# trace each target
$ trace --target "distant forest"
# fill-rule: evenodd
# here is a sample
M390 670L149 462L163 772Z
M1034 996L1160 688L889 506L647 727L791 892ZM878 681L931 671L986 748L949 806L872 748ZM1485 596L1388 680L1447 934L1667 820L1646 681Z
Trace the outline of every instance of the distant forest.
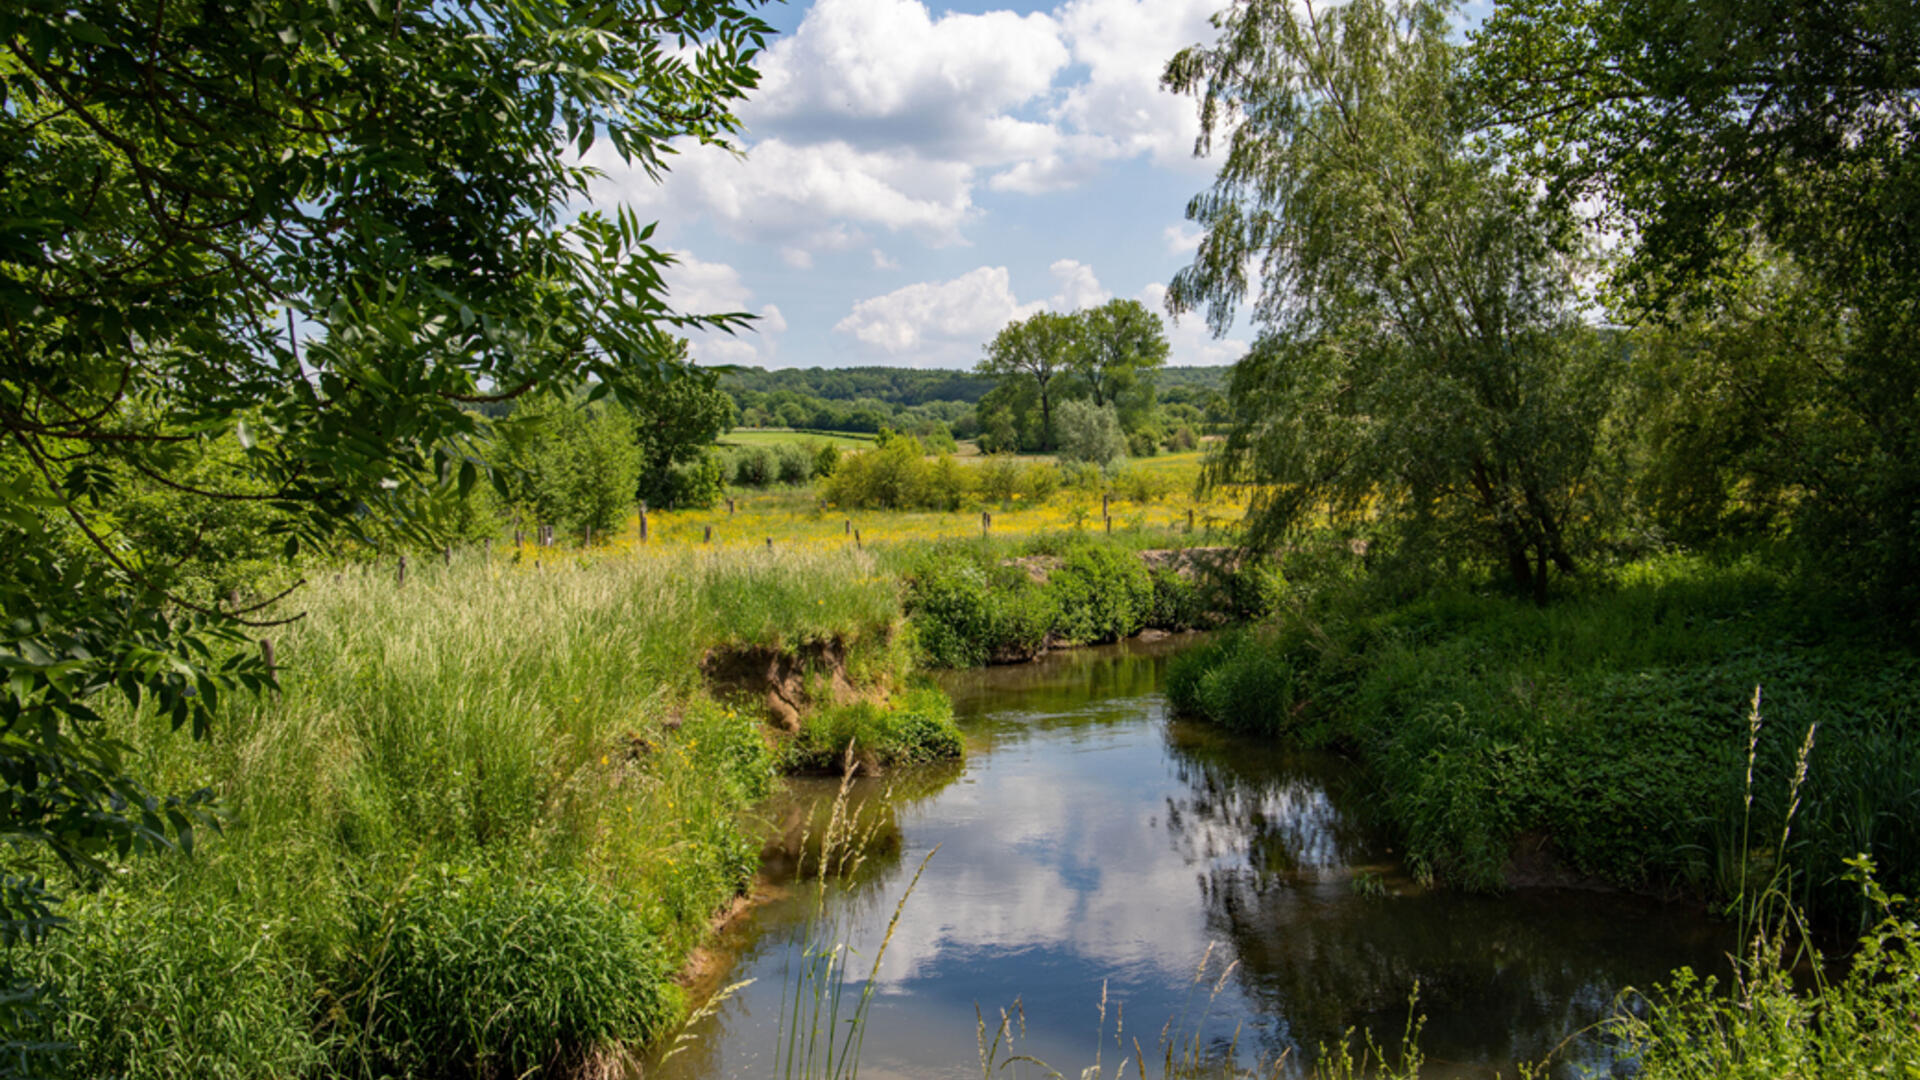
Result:
M874 432L884 426L921 434L939 423L961 439L978 433L976 406L1001 380L963 370L874 367L763 370L752 366L723 369L719 382L736 404L738 426ZM1230 366L1161 368L1152 373L1160 403L1191 406L1201 410L1224 394Z

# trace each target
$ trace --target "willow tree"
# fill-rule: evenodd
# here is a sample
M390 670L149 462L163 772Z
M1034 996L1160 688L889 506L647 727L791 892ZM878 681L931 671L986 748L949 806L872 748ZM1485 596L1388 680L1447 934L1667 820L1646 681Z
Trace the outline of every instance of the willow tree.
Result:
M1250 544L1270 545L1323 512L1360 519L1407 553L1448 557L1484 552L1504 564L1515 585L1544 601L1550 572L1576 569L1572 525L1594 457L1607 368L1594 336L1576 319L1573 277L1577 233L1566 216L1539 202L1469 137L1470 108L1459 93L1460 49L1448 39L1448 8L1439 4L1357 0L1331 9L1292 0L1241 0L1214 18L1218 41L1182 50L1165 69L1165 85L1199 98L1199 155L1224 140L1225 158L1213 187L1190 201L1187 216L1205 228L1194 262L1174 276L1167 302L1175 314L1203 309L1214 332L1223 334L1245 302L1260 334L1230 381L1237 421L1208 470L1209 482L1261 484L1248 520Z

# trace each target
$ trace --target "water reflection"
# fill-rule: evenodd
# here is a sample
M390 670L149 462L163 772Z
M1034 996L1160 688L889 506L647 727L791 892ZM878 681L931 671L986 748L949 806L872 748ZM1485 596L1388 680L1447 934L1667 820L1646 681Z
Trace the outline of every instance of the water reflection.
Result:
M976 1071L975 1014L1021 1000L1028 1034L1021 1048L1069 1073L1093 1060L1102 985L1111 999L1107 1038L1117 1020L1150 1047L1170 1019L1175 1037L1194 1034L1218 1047L1238 1035L1243 1057L1290 1052L1296 1062L1355 1024L1397 1036L1416 980L1433 1075L1513 1075L1515 1062L1536 1060L1604 1014L1619 986L1656 980L1677 964L1712 965L1724 944L1716 926L1632 898L1547 892L1481 898L1423 890L1402 873L1390 849L1354 810L1366 799L1339 758L1288 752L1166 719L1158 688L1174 641L1058 655L1034 665L961 675L950 688L971 745L966 767L856 784L855 812L874 839L858 871L833 885L831 908L864 973L914 867L939 845L881 963L861 1071L874 1077ZM801 784L771 810L765 864L777 894L721 943L733 964L713 982L757 979L696 1028L690 1048L657 1070L683 1078L772 1073L787 963L813 887L792 879L806 837L818 837L832 784ZM1575 1038L1569 1059L1604 1065L1606 1048L1591 1036ZM1195 963L1215 945L1209 978L1196 986ZM1208 1005L1210 982L1229 962L1237 966Z

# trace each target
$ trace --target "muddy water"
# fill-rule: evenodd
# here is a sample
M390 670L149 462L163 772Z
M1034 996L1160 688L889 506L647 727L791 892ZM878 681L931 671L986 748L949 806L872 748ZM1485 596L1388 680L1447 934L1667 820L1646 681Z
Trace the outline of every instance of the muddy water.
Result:
M848 998L864 983L899 897L934 848L879 962L860 1061L866 1078L980 1075L976 1020L1017 1004L1025 1032L1016 1049L1070 1075L1139 1041L1156 1074L1162 1037L1215 1058L1310 1064L1319 1046L1357 1028L1397 1047L1416 983L1427 1077L1514 1075L1518 1064L1555 1056L1557 1074L1608 1073L1614 1052L1594 1027L1626 986L1647 986L1680 965L1719 970L1728 932L1695 914L1627 896L1538 889L1485 898L1420 888L1368 820L1367 795L1343 760L1238 739L1168 718L1160 686L1175 640L1058 654L1032 665L960 674L948 685L970 745L966 766L860 782L853 793L864 859L825 894L825 916L853 951ZM750 980L689 1029L678 1053L648 1069L680 1080L781 1075L782 1018L791 1008L793 963L819 891L792 875L807 837L819 835L834 784L802 783L768 811L768 900L724 932L708 987Z

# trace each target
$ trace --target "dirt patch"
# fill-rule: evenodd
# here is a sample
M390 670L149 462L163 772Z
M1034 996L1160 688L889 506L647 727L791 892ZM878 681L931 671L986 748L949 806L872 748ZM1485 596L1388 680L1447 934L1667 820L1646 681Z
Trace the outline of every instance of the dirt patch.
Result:
M1140 557L1150 570L1169 569L1185 578L1219 578L1237 571L1240 567L1245 553L1234 547L1216 546L1173 549L1156 549L1139 552Z
M1029 580L1035 584L1043 585L1047 583L1052 573L1063 565L1064 560L1059 556L1035 555L1006 560L1003 565L1019 568L1025 572Z
M784 649L761 645L717 646L708 650L699 665L710 692L716 698L748 698L762 703L769 723L790 734L799 731L801 713L815 703L809 685L825 688L828 699L841 704L858 696L847 674L845 643L837 638Z

